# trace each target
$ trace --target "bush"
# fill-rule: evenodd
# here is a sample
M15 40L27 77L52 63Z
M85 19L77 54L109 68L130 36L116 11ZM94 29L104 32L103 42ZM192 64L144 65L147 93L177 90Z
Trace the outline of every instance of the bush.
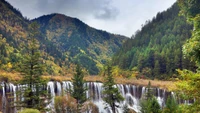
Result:
M72 113L76 112L76 108L77 104L76 106L76 100L72 97L69 95L65 95L67 96L56 96L54 99L54 103L55 101L54 106L57 113L66 112Z
M40 113L40 111L36 109L32 109L26 108L20 112L18 113Z

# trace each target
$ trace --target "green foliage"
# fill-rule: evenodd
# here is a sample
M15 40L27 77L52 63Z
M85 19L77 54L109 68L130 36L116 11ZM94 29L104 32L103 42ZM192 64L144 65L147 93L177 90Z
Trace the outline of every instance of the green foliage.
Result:
M181 71L182 70L178 70L180 77L180 81L177 82L177 87L176 91L178 92L179 96L183 98L184 99L194 99L195 97L195 102L190 105L183 106L182 108L184 111L186 107L188 109L184 112L200 112L200 100L199 95L200 95L199 91L200 81L200 75L199 71L200 67L200 47L199 49L200 43L199 44L200 38L200 1L198 0L178 0L179 5L181 9L180 14L184 15L187 19L190 22L194 25L194 29L192 32L192 37L184 44L183 48L183 52L185 56L189 58L197 64L198 68L197 72L193 72L185 69Z
M188 20L188 21L192 21L194 17L195 19L196 15L200 14L200 1L198 0L178 0L179 7L181 8L180 14L185 16Z
M19 103L17 100L17 107L22 107L33 108L43 111L47 109L45 108L48 103L49 96L46 90L44 90L42 89L46 86L46 82L41 78L43 70L42 63L40 59L40 54L38 41L34 38L37 37L37 31L38 27L37 23L33 23L29 25L30 35L27 39L28 39L28 42L26 46L25 47L26 51L26 55L25 53L22 63L21 61L21 69L22 79L20 83L22 85L24 85L24 87L22 87L22 91L18 92L19 96L23 96L24 98L22 101L21 99Z
M184 15L187 19L189 21L194 25L194 30L192 32L192 37L184 44L183 48L183 52L185 56L190 58L191 60L196 62L197 66L200 67L200 54L199 56L200 50L200 46L199 48L200 42L199 44L200 40L200 1L198 0L178 0L178 3L181 9L180 14Z
M54 42L55 48L58 48L62 53L68 52L68 56L67 57L71 63L77 63L77 61L88 70L90 74L94 75L95 74L96 75L99 71L100 66L95 64L99 64L101 65L105 63L103 61L110 59L112 55L117 51L122 44L125 39L125 37L117 35L110 34L107 32L91 28L81 21L75 18L68 17L64 15L60 14L52 14L48 15L45 15L33 20L38 22L41 26L40 30L50 41Z
M23 45L27 43L26 38L29 33L28 28L29 24L35 21L40 23L39 36L35 38L39 41L41 56L43 62L53 62L51 63L47 63L48 70L46 70L45 74L56 75L60 74L64 74L67 68L72 64L76 64L79 60L82 62L78 62L91 74L94 75L98 74L99 70L105 62L106 60L110 59L113 54L120 48L126 37L118 35L111 34L107 32L101 30L97 30L90 27L81 21L75 18L68 17L64 15L58 14L53 14L42 16L38 18L31 21L23 17L19 10L16 9L4 0L0 0L0 33L4 38L4 42L6 38L6 42L0 47L0 57L1 63L0 68L6 70L7 70L6 64L10 62L13 67L7 71L18 71L18 63L26 52L22 51ZM59 67L59 70L56 69Z
M150 98L152 99L142 100L140 104L141 108L140 112L141 111L143 113L161 113L161 111L159 103L158 103L156 98L154 97Z
M199 88L200 84L200 75L199 73L195 73L188 70L178 70L180 77L181 80L177 82L177 86L176 91L177 93L181 98L186 100L193 99L195 98L195 102L192 105L188 106L189 110L187 111L194 112L199 112L200 104L200 100L199 96L200 94L199 90L200 90Z
M84 104L82 103L86 102L87 98L86 97L86 92L87 88L84 87L84 84L85 82L83 78L84 78L84 75L81 67L79 66L81 65L77 65L76 68L76 72L73 77L72 79L73 89L71 92L71 96L75 99L76 99L77 105L77 111L80 112L80 107Z
M200 13L196 18L195 16L194 28L194 32L193 30L192 35L191 39L190 39L184 44L183 48L183 52L185 56L191 58L191 60L196 62L197 65L200 65L200 54L199 56L200 50L200 46L199 48L200 42L200 26L195 24L200 24Z
M104 95L103 99L111 108L113 113L116 113L115 108L115 107L119 107L120 106L115 103L118 102L118 103L123 100L124 100L124 99L120 93L117 87L114 86L115 84L113 76L111 72L112 68L109 64L107 64L106 71L106 75L105 80L103 84L104 92L103 90L103 95Z
M39 113L41 112L36 109L29 109L25 108L25 109L18 113Z
M143 113L161 113L161 109L159 104L157 100L153 95L153 93L151 87L151 83L149 82L147 89L147 91L145 95L144 94L140 103L141 109L139 110Z
M150 21L146 21L141 30L136 32L132 37L132 38L127 40L123 45L121 49L113 56L112 60L114 65L118 65L120 68L128 70L134 68L132 67L137 67L141 75L146 76L146 78L155 79L153 78L164 79L169 79L174 74L176 74L176 68L183 69L185 68L190 70L195 71L196 67L194 62L190 62L189 58L184 58L182 50L182 46L185 42L191 35L192 25L186 23L186 18L178 16L180 10L176 2L172 7L161 13L159 13Z
M97 75L99 71L99 70L96 65L97 63L91 58L89 58L91 57L83 54L79 54L75 59L74 57L75 62L78 63L82 64L82 66L88 70L91 75Z
M165 108L163 109L163 113L178 113L178 104L175 99L174 97L170 96L168 96Z

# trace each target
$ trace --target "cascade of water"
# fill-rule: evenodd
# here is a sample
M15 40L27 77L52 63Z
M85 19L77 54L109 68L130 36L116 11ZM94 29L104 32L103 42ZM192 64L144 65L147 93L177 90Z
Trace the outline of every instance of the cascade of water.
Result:
M158 93L157 100L160 106L162 106L163 100L163 99L160 94L160 90L161 89L157 88L156 87L157 95Z
M61 83L60 82L56 82L57 94L57 95L61 95L62 90L61 85Z
M142 87L142 91L141 96L145 94L146 92L146 87Z
M2 99L2 111L5 112L7 111L5 111L6 109L6 102L5 89L5 85L6 84L2 85L2 92L3 90Z
M16 86L14 84L10 83L9 84L10 88L14 95L14 106L16 106L16 102L15 104L16 100ZM15 107L14 109L14 113L18 112L17 111Z
M141 98L146 92L147 91L145 87L138 86L132 85L128 85L118 84L114 86L117 87L122 95L125 99L123 102L117 103L122 107L126 104L127 104L129 108L133 109L137 112L139 112L140 106L140 100ZM86 93L87 98L91 99L95 105L96 104L98 106L99 110L100 113L102 112L104 113L112 110L108 109L104 110L105 106L104 102L102 98L103 94L102 93L103 89L103 85L102 83L94 82L88 82L83 86L85 86L89 89L88 90ZM73 88L72 82L66 81L61 82L63 83L57 82L53 82L51 81L47 83L47 89L50 94L51 94L52 98L52 103L47 106L49 108L53 108L54 106L54 97L57 95L61 95L63 90L64 91L66 92L70 91L68 90ZM16 101L16 91L20 91L23 87L27 87L20 85L16 86L12 84L7 85L9 86L3 85L2 86L3 95L2 100L7 98L6 97L5 92L13 92L14 96L14 101ZM155 95L158 100L160 105L163 106L165 102L167 96L165 90L155 89L155 87L153 91L157 92L156 95ZM122 108L117 108L118 113L122 113ZM188 103L188 101L185 102Z
M54 102L55 92L54 88L55 90L54 86L55 88L54 84L55 83L51 81L47 83L47 87L48 93L49 91L52 97L51 102L47 107L48 108L49 108L53 109L54 107Z

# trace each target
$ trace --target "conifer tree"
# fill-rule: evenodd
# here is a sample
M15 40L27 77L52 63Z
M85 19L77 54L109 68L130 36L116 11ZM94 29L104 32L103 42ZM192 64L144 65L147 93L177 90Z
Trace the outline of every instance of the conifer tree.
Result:
M49 101L47 100L50 99L50 98L46 90L43 89L46 88L46 81L44 81L41 77L43 70L43 65L41 59L39 48L39 43L36 39L36 38L38 35L38 29L39 27L36 22L34 22L29 25L29 36L27 39L27 46L26 44L25 49L26 53L24 55L23 60L21 63L21 71L22 77L22 81L19 83L23 86L19 94L19 96L22 96L23 98L19 103L18 101L16 105L20 107L32 108L37 109L41 111L44 111Z
M108 63L107 65L107 67L106 72L107 70L106 74L107 73L103 86L104 90L103 92L104 96L103 99L111 108L113 113L117 113L116 112L115 108L118 107L120 106L115 103L118 102L119 104L119 102L124 100L124 99L120 93L117 87L114 86L115 84L113 76L111 73L112 68L111 67Z
M175 99L174 97L170 96L168 96L167 100L166 105L163 111L165 113L177 113L178 111L178 104Z
M87 101L86 94L87 88L84 87L84 84L85 82L83 78L84 78L84 75L81 67L79 66L81 65L77 65L76 68L76 72L73 77L72 80L73 86L73 90L71 92L71 96L76 99L77 105L77 112L79 113L80 111L80 107L82 107L82 104Z
M151 83L149 82L148 84L147 91L143 97L140 104L141 108L140 111L143 113L161 113L160 106L158 102L154 96L153 95L152 88L151 87Z

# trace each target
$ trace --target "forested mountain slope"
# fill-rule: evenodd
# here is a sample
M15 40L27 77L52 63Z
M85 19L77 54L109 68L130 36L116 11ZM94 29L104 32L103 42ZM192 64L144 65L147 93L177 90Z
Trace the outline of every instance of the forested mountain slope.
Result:
M40 26L39 35L37 38L40 44L40 48L43 61L46 66L46 72L53 75L64 74L64 72L69 73L71 67L75 63L79 63L91 74L97 74L102 65L106 60L111 59L112 54L120 48L122 44L127 38L123 36L111 34L105 31L97 30L88 26L79 20L74 18L69 17L59 14L52 14L44 16L38 18L33 20L29 20L23 17L21 13L8 3L4 0L0 0L0 62L0 68L4 70L17 70L18 65L23 57L23 50L26 43L29 36L28 25L34 21L37 21Z
M124 41L125 41L126 37L118 35L111 34L105 31L97 30L93 28L90 27L78 19L65 16L66 15L58 14L49 14L51 15L46 15L33 20L39 23L41 27L41 31L45 36L46 38L55 44L56 48L60 48L58 49L64 54L66 59L70 62L76 63L80 63L81 64L89 70L90 74L97 74L99 70L98 68L103 66L101 65L107 62L105 61L110 59L113 54L119 49ZM48 50L46 51L50 51L52 50Z
M176 74L176 69L181 68L179 69L187 68L185 69L195 70L195 65L187 59L185 59L182 53L182 46L191 35L192 25L189 25L184 17L178 16L179 10L177 3L175 3L172 7L165 11L156 15L151 21L147 21L140 31L138 31L133 35L131 39L128 40L124 43L122 48L114 55L113 60L114 65L118 65L121 69L131 69L135 67L140 71L141 75L145 75L146 77L153 78L158 78L162 79L171 77L175 72Z
M23 58L25 44L27 43L27 40L29 37L28 25L32 22L27 19L23 17L19 10L16 9L4 0L0 0L0 50L0 68L7 71L17 70L18 67L19 69L19 64ZM62 72L62 67L58 65L60 63L56 62L56 61L63 58L63 56L61 52L55 47L54 46L52 42L44 37L42 33L41 32L37 38L38 39L40 43L40 47L42 58L45 63L46 67L46 72L50 74L59 74L59 72ZM45 50L50 48L54 48L53 51L45 52ZM49 67L54 68L56 69L49 69Z

